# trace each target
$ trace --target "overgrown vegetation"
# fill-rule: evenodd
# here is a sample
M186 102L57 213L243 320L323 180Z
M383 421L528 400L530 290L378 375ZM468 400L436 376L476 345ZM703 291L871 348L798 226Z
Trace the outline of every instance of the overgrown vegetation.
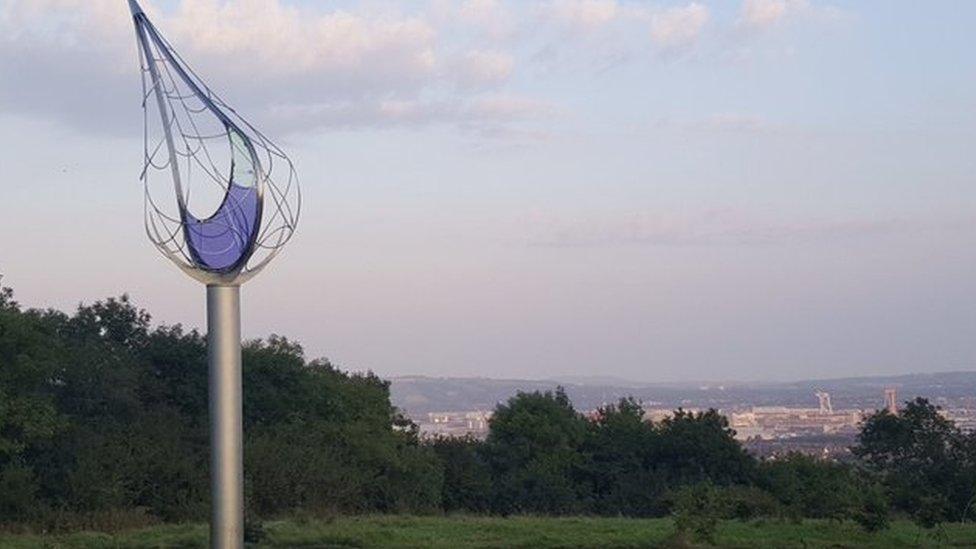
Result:
M612 517L519 517L464 516L356 515L327 519L266 521L264 538L254 546L282 548L309 547L429 548L454 549L459 547L488 548L651 548L708 547L794 549L972 547L976 534L976 524L948 524L938 537L907 520L895 521L888 530L868 534L853 524L814 519L801 522L721 520L717 523L713 544L690 543L684 535L677 532L673 520L668 518L641 519ZM0 533L0 547L7 549L33 549L39 547L55 547L65 549L117 549L121 547L153 549L162 547L207 548L208 527L203 523L192 524L162 525L147 529L114 534L89 532L39 535L13 535Z
M244 345L246 497L254 535L265 535L260 523L282 515L333 516L342 514L455 512L502 515L586 515L672 518L683 535L707 542L727 519L793 522L814 519L859 525L866 532L884 531L899 517L909 517L924 528L973 519L976 503L976 436L961 432L924 398L909 403L898 416L881 411L865 420L853 463L838 463L797 455L759 462L742 449L724 416L713 410L697 413L680 410L660 423L645 422L639 403L628 398L589 417L579 413L561 390L518 394L496 409L487 440L439 438L422 442L415 427L390 405L388 383L373 375L345 374L324 360L307 360L300 345L276 336ZM208 507L206 348L204 335L175 326L152 326L149 315L122 297L79 307L73 314L22 309L7 289L0 291L0 525L38 529L124 529L160 523L206 520Z
M209 508L206 337L178 326L152 328L149 315L133 306L126 297L82 306L71 316L55 311L20 310L8 289L0 295L0 522L32 523L47 528L136 526L157 521L171 522L206 519ZM408 424L389 403L388 383L372 375L348 375L322 360L306 361L300 346L274 335L266 341L247 342L243 354L247 502L251 514L270 515L297 508L327 512L423 512L441 508L442 467L432 449L419 443L416 431L397 427Z

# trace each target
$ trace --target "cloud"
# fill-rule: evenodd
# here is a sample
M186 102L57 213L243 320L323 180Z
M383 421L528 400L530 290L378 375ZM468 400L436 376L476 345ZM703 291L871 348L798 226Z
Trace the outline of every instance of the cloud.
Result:
M504 8L498 0L467 0L459 4L458 13L459 17L468 22L473 24L478 23L498 17L504 12Z
M435 124L454 124L482 131L499 132L498 125L550 117L559 111L551 103L512 95L481 95L467 100L407 100L385 99L370 102L362 101L332 102L275 105L271 107L271 114L288 127L300 127L309 124L331 127L351 128L364 126L373 127L412 126Z
M293 5L280 0L183 0L172 10L163 10L150 1L142 2L154 23L183 56L230 103L253 118L270 116L260 123L267 129L314 129L335 122L343 126L372 126L385 120L396 123L402 118L442 122L450 114L459 126L486 121L473 107L485 89L503 85L515 68L513 56L493 48L456 49L456 44L444 42L430 12L403 13L391 5L356 4L346 9L328 10ZM0 6L0 110L56 119L86 130L130 134L137 130L132 113L139 105L138 62L130 17L125 3L115 0L10 0ZM498 8L492 1L480 0L466 2L459 13L470 19ZM388 107L395 104L427 105L414 115L396 115ZM304 119L294 115L303 112L319 113Z
M529 245L539 246L597 246L630 245L680 246L725 245L782 245L799 243L855 239L924 228L924 223L898 218L811 219L794 221L785 221L734 209L715 209L696 212L619 212L611 214L590 214L574 217L561 217L536 212L523 219Z
M446 11L450 12L458 22L468 26L477 27L492 37L501 37L510 35L514 30L516 22L509 8L498 0L466 0L460 3L455 0L438 0L449 7Z
M756 131L765 129L769 129L769 124L761 117L752 115L732 113L721 113L709 117L703 125L703 129L712 130L741 132L744 131Z
M790 11L794 11L799 8L805 8L807 3L803 0L744 0L740 12L740 20L743 25L756 28L763 28L768 27L777 23L784 19Z
M144 6L159 29L189 63L225 100L267 130L317 130L335 124L346 127L450 122L463 129L491 125L494 134L499 124L545 120L538 112L562 112L557 108L515 110L526 118L518 120L500 111L498 121L489 121L476 106L493 103L501 96L533 103L546 103L526 96L523 71L538 76L595 74L626 64L659 62L662 58L694 49L722 63L721 54L709 49L708 33L722 24L749 29L766 28L798 16L829 16L832 8L810 5L811 0L746 0L734 20L716 21L706 5L695 1L665 8L618 0L548 0L536 4L509 0L423 0L417 3L356 0L336 4L291 0L156 0L144 0ZM128 10L122 0L0 0L0 112L53 119L87 131L131 135L138 132L139 84L137 53ZM390 109L392 105L410 105L408 112Z
M435 30L421 18L381 14L377 17L342 11L311 13L283 4L277 0L251 0L221 4L214 0L182 1L177 14L160 22L183 47L198 55L227 59L242 59L248 62L231 65L252 74L256 70L274 76L286 76L316 71L342 74L361 71L368 66L372 72L398 77L404 75L421 78L433 72L435 64L434 46Z
M841 9L834 6L822 5L816 5L807 0L744 0L741 6L737 22L737 26L748 30L761 31L780 25L792 19L807 18L818 19L824 21L834 21L845 18L845 14Z
M660 52L673 52L687 49L695 44L702 36L711 18L710 10L698 1L684 5L664 8L635 3L621 3L616 0L552 0L542 10L540 27L532 30L541 35L548 24L565 31L553 39L554 44L546 48L545 55L562 63L570 62L571 58L582 53L587 56L596 57L601 70L648 53L650 45ZM558 50L572 52L574 41L584 45L580 52L558 55Z
M692 45L698 40L710 17L709 9L701 4L694 2L686 6L669 8L655 13L651 16L650 32L653 42L660 48L668 50L681 49Z
M509 95L481 97L472 102L472 112L484 117L507 119L515 119L527 117L541 117L555 114L557 110L552 104L547 102L523 97Z
M546 14L554 20L573 28L586 31L594 30L611 22L617 17L621 10L616 0L552 0L545 9Z
M482 88L496 86L506 81L512 73L515 65L513 57L505 52L472 50L467 52L457 60L453 72L457 84L466 88Z

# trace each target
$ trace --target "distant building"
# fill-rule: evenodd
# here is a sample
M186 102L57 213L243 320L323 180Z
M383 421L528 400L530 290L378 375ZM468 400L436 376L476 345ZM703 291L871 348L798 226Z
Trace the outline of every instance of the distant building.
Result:
M893 387L889 388L884 388L884 397L885 407L889 413L895 415L898 413L897 400L897 392L896 388Z
M470 411L435 412L427 413L427 420L417 422L421 435L426 437L437 436L455 436L459 437L470 436L477 438L485 438L489 430L489 423L492 415L492 411L476 410Z
M815 394L819 400L820 412L822 414L829 414L833 413L830 397L829 393L821 391L817 391Z
M654 423L658 423L666 419L674 416L675 408L645 407L643 408L644 412L644 420ZM696 408L683 408L684 412L695 413L699 413L703 410Z

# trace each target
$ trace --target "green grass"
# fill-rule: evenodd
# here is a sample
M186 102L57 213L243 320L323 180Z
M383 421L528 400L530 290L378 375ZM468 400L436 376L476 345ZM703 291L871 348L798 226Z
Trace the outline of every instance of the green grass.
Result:
M293 547L490 548L586 548L683 547L676 538L672 521L668 519L493 517L454 516L443 517L381 516L338 517L332 520L285 520L265 522L266 539L254 547ZM800 524L776 521L752 522L726 521L720 525L716 539L718 547L743 548L828 548L862 547L885 548L910 547L976 547L976 524L948 524L937 536L906 521L896 521L889 530L876 534L863 533L855 524L808 520ZM167 525L136 531L113 534L87 532L59 535L18 535L0 534L0 548L185 548L206 547L207 525Z

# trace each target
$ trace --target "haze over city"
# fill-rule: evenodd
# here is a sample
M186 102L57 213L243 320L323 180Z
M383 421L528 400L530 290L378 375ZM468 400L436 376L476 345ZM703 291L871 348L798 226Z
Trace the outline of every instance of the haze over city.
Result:
M976 41L970 32L976 9L972 2L823 2L812 0L746 0L742 2L628 2L615 0L351 2L145 1L145 9L217 91L288 149L303 178L302 230L268 272L243 290L245 337L283 333L345 368L382 374L535 378L595 374L647 381L702 379L773 380L972 369L974 360L976 113ZM142 130L137 56L127 9L121 0L0 0L0 165L5 173L0 208L0 274L25 306L63 308L126 292L163 322L203 326L202 289L157 255L143 235L141 169Z

